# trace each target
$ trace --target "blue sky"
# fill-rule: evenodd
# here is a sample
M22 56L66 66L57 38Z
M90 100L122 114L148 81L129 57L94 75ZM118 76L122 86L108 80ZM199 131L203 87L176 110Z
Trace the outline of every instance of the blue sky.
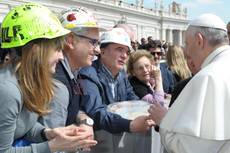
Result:
M192 19L198 16L203 13L212 13L217 15L223 19L225 23L229 22L230 20L230 12L228 8L230 8L230 0L173 0L178 3L179 3L188 8L188 18L191 19ZM153 6L154 8L154 2L158 2L161 0L144 0L144 6L148 7ZM163 3L166 8L168 8L168 5L174 1L172 0L163 0ZM137 1L135 0L124 0L127 2L134 3Z

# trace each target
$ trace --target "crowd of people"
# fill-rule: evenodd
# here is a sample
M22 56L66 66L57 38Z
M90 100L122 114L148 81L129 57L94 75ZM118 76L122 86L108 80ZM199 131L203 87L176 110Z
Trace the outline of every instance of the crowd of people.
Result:
M37 3L26 3L12 9L3 20L1 30L0 102L0 152L5 153L15 152L34 153L64 152L105 153L152 153L154 149L151 141L152 127L156 130L155 137L159 137L161 141L158 145L162 145L161 153L227 153L230 149L230 123L227 117L230 97L230 73L226 70L229 64L230 49L229 42L230 24L226 25L218 16L211 14L204 14L193 20L189 24L185 34L185 46L171 45L164 41L154 40L151 35L146 39L142 37L140 45L136 40L134 30L128 24L117 24L111 29L105 29L99 26L93 14L85 8L81 7L68 8L61 11L58 16L45 7ZM123 117L118 114L108 111L107 106L116 102L143 100L151 105L148 110L149 115L141 115L132 120Z

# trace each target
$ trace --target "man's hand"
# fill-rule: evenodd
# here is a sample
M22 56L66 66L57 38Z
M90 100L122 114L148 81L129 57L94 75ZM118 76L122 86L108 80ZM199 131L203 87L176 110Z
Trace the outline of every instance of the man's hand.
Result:
M130 127L130 132L137 133L144 133L148 131L151 127L152 125L153 127L154 123L149 117L150 116L140 116L136 118L132 121L131 120Z
M168 111L165 107L158 103L155 103L151 105L148 111L150 114L149 118L150 117L157 125L159 125L161 121L167 112Z

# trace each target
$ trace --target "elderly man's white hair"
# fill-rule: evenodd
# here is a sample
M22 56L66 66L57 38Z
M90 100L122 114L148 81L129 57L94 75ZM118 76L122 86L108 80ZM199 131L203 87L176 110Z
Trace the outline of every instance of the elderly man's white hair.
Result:
M205 37L210 45L214 47L215 46L221 44L228 44L229 42L227 34L226 24L224 23L222 19L217 16L213 14L202 14L202 15L195 19L190 22L188 27L187 32L192 33L190 34L194 35L199 32L200 33Z

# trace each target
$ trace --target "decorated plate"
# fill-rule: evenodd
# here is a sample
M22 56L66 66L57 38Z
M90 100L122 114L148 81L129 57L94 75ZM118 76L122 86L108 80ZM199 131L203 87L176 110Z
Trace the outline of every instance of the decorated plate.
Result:
M124 118L132 120L139 116L145 115L149 115L148 111L150 104L144 101L138 100L140 101L125 101L113 103L109 105L108 106L107 110L113 113L121 115Z

